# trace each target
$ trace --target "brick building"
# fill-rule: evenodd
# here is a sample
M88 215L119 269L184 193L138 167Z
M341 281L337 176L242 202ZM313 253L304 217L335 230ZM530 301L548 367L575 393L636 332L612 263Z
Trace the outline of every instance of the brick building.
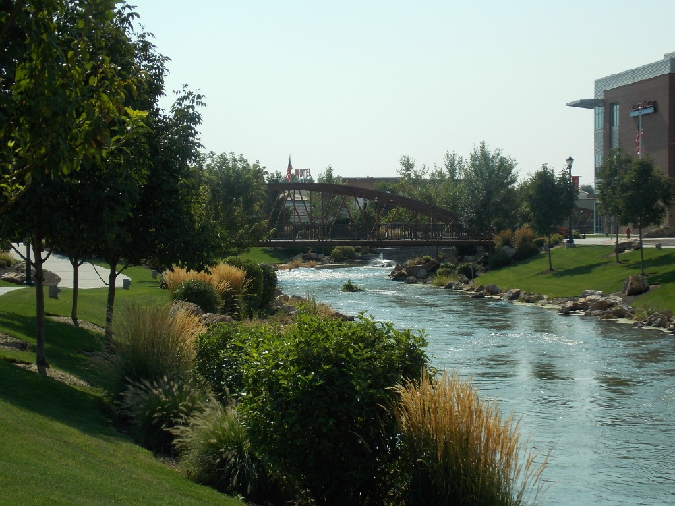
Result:
M617 148L640 155L648 155L661 170L671 178L675 178L675 52L666 54L662 60L595 80L595 98L579 100L566 104L571 107L579 107L594 110L594 153L596 177L603 160L608 156L611 149ZM675 226L675 209L671 208L665 221L668 225Z

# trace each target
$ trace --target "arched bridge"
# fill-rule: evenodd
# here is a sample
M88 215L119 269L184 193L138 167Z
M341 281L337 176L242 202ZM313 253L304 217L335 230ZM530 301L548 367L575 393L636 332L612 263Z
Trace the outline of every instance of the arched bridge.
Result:
M260 244L266 246L293 246L312 247L322 243L328 246L351 245L360 245L376 247L425 246L477 245L492 244L492 234L466 230L461 224L456 214L446 209L409 198L381 191L340 184L285 182L268 184L268 205L269 226L272 231L268 240Z

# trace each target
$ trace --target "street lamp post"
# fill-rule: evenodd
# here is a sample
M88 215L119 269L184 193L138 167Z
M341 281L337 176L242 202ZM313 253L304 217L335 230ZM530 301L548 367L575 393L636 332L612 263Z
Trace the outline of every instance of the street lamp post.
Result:
M569 221L569 236L568 243L570 247L574 246L573 234L572 229L572 216L573 208L570 212ZM572 174L572 167L574 159L571 156L566 159L567 167L569 171L570 180L573 185ZM574 196L573 201L574 203Z

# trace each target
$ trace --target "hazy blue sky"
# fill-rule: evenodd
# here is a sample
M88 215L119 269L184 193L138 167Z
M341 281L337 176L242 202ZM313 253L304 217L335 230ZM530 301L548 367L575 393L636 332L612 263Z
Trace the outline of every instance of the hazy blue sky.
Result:
M206 95L201 139L207 151L241 153L250 161L259 160L268 170L285 172L290 153L296 169L310 168L315 177L331 164L336 174L347 176L396 176L401 155L410 155L419 165L441 164L446 150L466 157L481 140L516 160L521 177L538 169L544 163L561 170L570 155L574 157L574 173L582 176L581 184L593 183L593 113L589 110L565 107L568 101L593 97L595 79L662 59L665 53L675 51L674 0L510 0L427 1L193 0L131 0L146 30L155 34L158 51L171 58L167 90L175 90L186 84Z

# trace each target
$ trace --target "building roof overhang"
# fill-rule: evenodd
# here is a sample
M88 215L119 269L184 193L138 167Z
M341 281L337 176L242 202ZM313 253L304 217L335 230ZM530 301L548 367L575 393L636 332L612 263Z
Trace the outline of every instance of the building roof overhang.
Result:
M569 107L576 107L590 109L594 109L595 107L604 106L604 99L581 99L579 100L573 101L566 104Z

